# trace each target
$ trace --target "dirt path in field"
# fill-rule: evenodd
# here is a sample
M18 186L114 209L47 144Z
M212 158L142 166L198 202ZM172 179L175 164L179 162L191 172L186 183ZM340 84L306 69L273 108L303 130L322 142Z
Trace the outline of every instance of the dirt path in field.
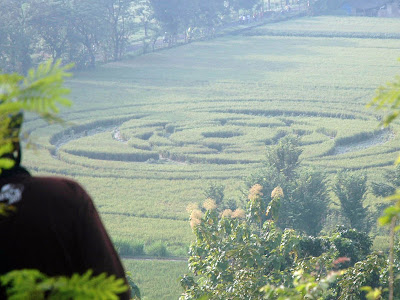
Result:
M52 143L55 147L55 151L54 149L52 156L56 159L59 159L58 154L60 148L68 143L83 137L86 137L105 132L110 131L114 133L117 129L115 125L112 126L98 127L92 129L75 132L72 130L67 134L65 134Z
M120 255L121 259L127 260L146 261L151 261L155 260L160 261L166 261L177 262L186 261L187 263L188 258L182 257L137 257L125 256L121 256Z
M330 155L338 155L353 152L359 151L375 146L381 145L386 143L394 139L395 135L393 131L388 130L384 130L379 133L365 140L358 142L346 144L345 145L335 146L332 154Z

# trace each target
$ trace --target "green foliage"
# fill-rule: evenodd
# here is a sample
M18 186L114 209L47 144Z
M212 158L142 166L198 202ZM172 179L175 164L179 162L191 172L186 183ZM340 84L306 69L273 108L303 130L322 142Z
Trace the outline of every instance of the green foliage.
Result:
M303 259L312 252L320 254L325 251L323 244L327 244L326 249L332 248L334 243L328 240L318 246L320 250L313 250L311 244L306 242L310 238L301 236L289 228L282 231L276 227L274 220L279 210L278 206L260 207L261 186L255 184L249 192L247 210L245 219L231 215L224 215L220 216L216 208L208 210L200 220L194 224L193 229L196 239L191 245L189 253L189 268L198 279L196 281L190 276L181 277L181 284L185 291L183 299L196 299L201 296L211 295L212 299L245 299L262 297L263 293L260 289L265 285L274 286L282 285L286 287L291 287L294 279L292 272L296 267L299 259ZM275 200L282 196L281 190L277 189L273 195ZM272 220L263 220L262 215L267 211L271 216ZM195 216L192 212L192 221ZM333 259L335 254L331 254Z
M66 71L72 67L72 65L61 67L61 61L53 62L50 60L43 64L39 65L37 69L31 69L26 77L16 74L0 74L0 81L1 93L0 97L1 105L0 113L4 114L17 112L22 109L26 111L30 111L38 114L43 118L51 120L55 118L55 114L59 112L57 105L70 106L71 102L63 96L69 93L69 89L65 88L63 85L65 78L72 75Z
M282 174L288 180L292 179L296 175L296 171L300 163L299 158L302 152L301 148L299 146L299 140L291 136L287 136L280 140L277 146L271 148L267 151L265 163L265 168L273 169L275 174Z
M289 287L268 285L264 286L261 290L264 294L264 299L269 299L284 300L291 299L289 300L312 299L325 299L330 296L329 289L330 285L334 282L337 276L337 273L333 273L325 278L317 280L314 276L309 275L302 270L294 272L293 287Z
M260 201L259 207L259 211L265 211L270 201L269 197L275 188L279 186L283 190L283 194L280 198L279 203L279 215L274 218L280 228L290 227L312 235L317 235L322 229L324 220L327 214L328 202L328 195L325 175L310 169L300 167L299 157L302 152L299 146L299 140L291 136L286 136L280 140L278 144L267 148L267 156L263 168L251 176L247 181L247 185L251 186L257 183L262 186L261 197L256 201ZM260 222L264 222L267 218L264 213L260 215Z
M279 205L275 204L283 194L281 188L276 188L272 194L273 199L267 207L262 206L261 197L261 185L255 185L249 191L248 202L245 219L238 217L233 214L219 214L215 206L208 209L203 216L198 215L194 209L191 215L192 228L196 239L191 245L189 253L189 268L197 278L186 276L181 277L181 285L185 292L181 299L197 299L201 297L216 299L247 299L264 297L268 299L302 299L307 296L313 299L326 299L341 292L347 295L352 293L341 291L337 286L341 273L330 274L330 270L354 266L357 262L365 260L370 253L371 241L368 236L353 229L340 228L330 236L322 237L303 236L290 229L280 230L275 224L278 215ZM262 217L266 213L270 219L265 221ZM370 284L369 280L365 280L360 284L365 285ZM346 278L339 284L347 284Z
M387 197L394 194L396 190L396 188L400 188L400 165L396 165L393 169L389 170L385 170L384 177L384 182L379 183L373 182L372 183L372 191L375 196L383 197Z
M8 158L2 156L15 150L13 144L19 141L18 130L14 133L9 130L14 117L20 110L33 112L39 115L47 121L61 121L54 116L59 110L57 105L68 106L72 104L63 96L69 93L69 90L63 87L64 78L71 75L66 71L72 66L61 67L61 61L54 63L49 61L41 65L36 69L31 69L26 77L16 74L0 74L0 169L7 169L13 167L13 161Z
M368 209L363 206L363 202L367 192L367 177L365 174L357 173L352 173L348 171L341 171L336 174L333 185L333 190L340 201L342 214L348 219L351 227L361 231L369 232L371 224L368 218Z
M373 289L382 287L382 280L384 269L388 267L384 256L379 254L373 254L368 256L365 260L357 262L353 267L349 268L338 278L337 285L337 299L343 300L346 299L366 299L366 295L367 290L363 287L367 286Z
M64 276L54 277L48 277L36 270L14 270L0 277L2 285L10 287L7 290L8 299L12 300L23 299L105 299L103 300L119 299L117 294L124 292L128 289L123 279L116 279L114 275L108 277L105 273L96 276L92 276L92 271L88 271L82 275L75 274L70 278Z
M204 194L205 198L208 199L212 199L216 202L217 206L219 206L223 203L224 199L224 191L225 187L223 185L219 185L215 183L212 183L205 189Z
M352 229L347 229L341 225L337 230L329 239L332 244L338 253L337 254L338 257L344 257L349 258L349 263L343 263L341 267L351 265L366 258L368 254L370 254L372 244L371 239L366 233L362 232Z
M217 211L207 211L199 226L194 226L194 232L196 236L196 241L192 243L190 249L189 268L198 278L197 282L187 276L181 278L181 284L185 291L185 295L181 299L196 299L203 295L211 295L216 299L245 299L262 296L259 290L266 282L265 275L280 277L280 271L291 265L293 258L292 250L297 238L288 231L283 234L276 229L273 223L265 223L263 229L254 231L246 221L236 218L223 217L219 220Z
M126 278L131 290L131 298L135 300L138 299L140 300L141 298L141 294L140 290L133 280L132 278L132 274L130 272L126 272Z
M386 127L395 119L399 116L400 112L400 76L396 76L394 81L388 83L384 86L379 87L376 92L376 97L367 105L374 107L379 110L385 110L387 113L382 122Z

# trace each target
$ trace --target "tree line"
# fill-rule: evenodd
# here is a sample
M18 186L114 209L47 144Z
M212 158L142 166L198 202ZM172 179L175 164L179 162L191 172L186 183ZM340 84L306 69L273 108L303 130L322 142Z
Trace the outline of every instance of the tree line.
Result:
M49 59L57 60L61 58L64 63L74 63L77 69L93 68L98 60L103 62L120 60L126 52L130 44L142 41L144 48L166 33L173 37L179 34L187 34L187 30L195 28L209 29L226 22L234 11L244 10L249 12L253 9L262 9L263 1L255 0L156 0L4 0L0 0L0 68L5 72L17 72L25 74L31 67Z

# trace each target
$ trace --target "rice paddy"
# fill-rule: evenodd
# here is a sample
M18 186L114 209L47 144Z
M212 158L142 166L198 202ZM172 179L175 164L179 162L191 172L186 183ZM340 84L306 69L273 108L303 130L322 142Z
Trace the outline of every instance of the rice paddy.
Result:
M378 127L381 116L373 110L364 108L374 95L375 89L399 73L398 59L400 46L400 20L388 19L341 17L315 17L265 25L208 41L194 42L186 45L100 66L94 71L76 73L67 83L72 92L73 108L62 113L62 117L69 123L68 127L48 125L37 119L29 118L25 125L37 147L25 152L23 164L35 173L74 177L91 193L106 225L112 236L140 240L146 243L161 241L166 244L171 254L183 256L191 239L191 233L185 208L190 203L204 200L203 190L211 182L226 185L226 198L241 199L242 180L259 167L264 157L266 146L277 143L284 135L293 134L299 136L303 150L302 163L332 173L341 168L364 169L373 175L383 168L391 166L399 149L399 125L395 122L388 130Z

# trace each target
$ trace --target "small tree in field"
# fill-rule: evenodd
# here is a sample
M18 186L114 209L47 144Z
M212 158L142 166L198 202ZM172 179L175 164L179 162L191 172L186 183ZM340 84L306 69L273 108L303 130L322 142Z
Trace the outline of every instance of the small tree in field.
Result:
M328 199L326 180L325 175L310 169L300 167L300 156L302 152L298 139L292 136L287 136L280 140L278 144L267 148L267 152L266 159L262 168L248 179L246 187L250 187L257 183L262 186L262 190L264 206L268 205L272 191L278 186L282 188L284 196L280 201L279 220L275 223L281 228L292 228L306 233L312 235L317 235L322 229L328 210ZM263 216L265 221L267 216Z
M368 218L368 209L363 206L363 202L367 191L367 176L358 172L352 173L347 171L338 172L333 183L333 189L341 204L341 212L348 220L351 227L360 231L368 232L370 228L370 222Z
M224 192L225 188L223 185L219 185L214 183L212 183L208 185L208 186L204 191L204 195L206 199L208 198L214 200L218 206L222 205L222 204L224 200Z

